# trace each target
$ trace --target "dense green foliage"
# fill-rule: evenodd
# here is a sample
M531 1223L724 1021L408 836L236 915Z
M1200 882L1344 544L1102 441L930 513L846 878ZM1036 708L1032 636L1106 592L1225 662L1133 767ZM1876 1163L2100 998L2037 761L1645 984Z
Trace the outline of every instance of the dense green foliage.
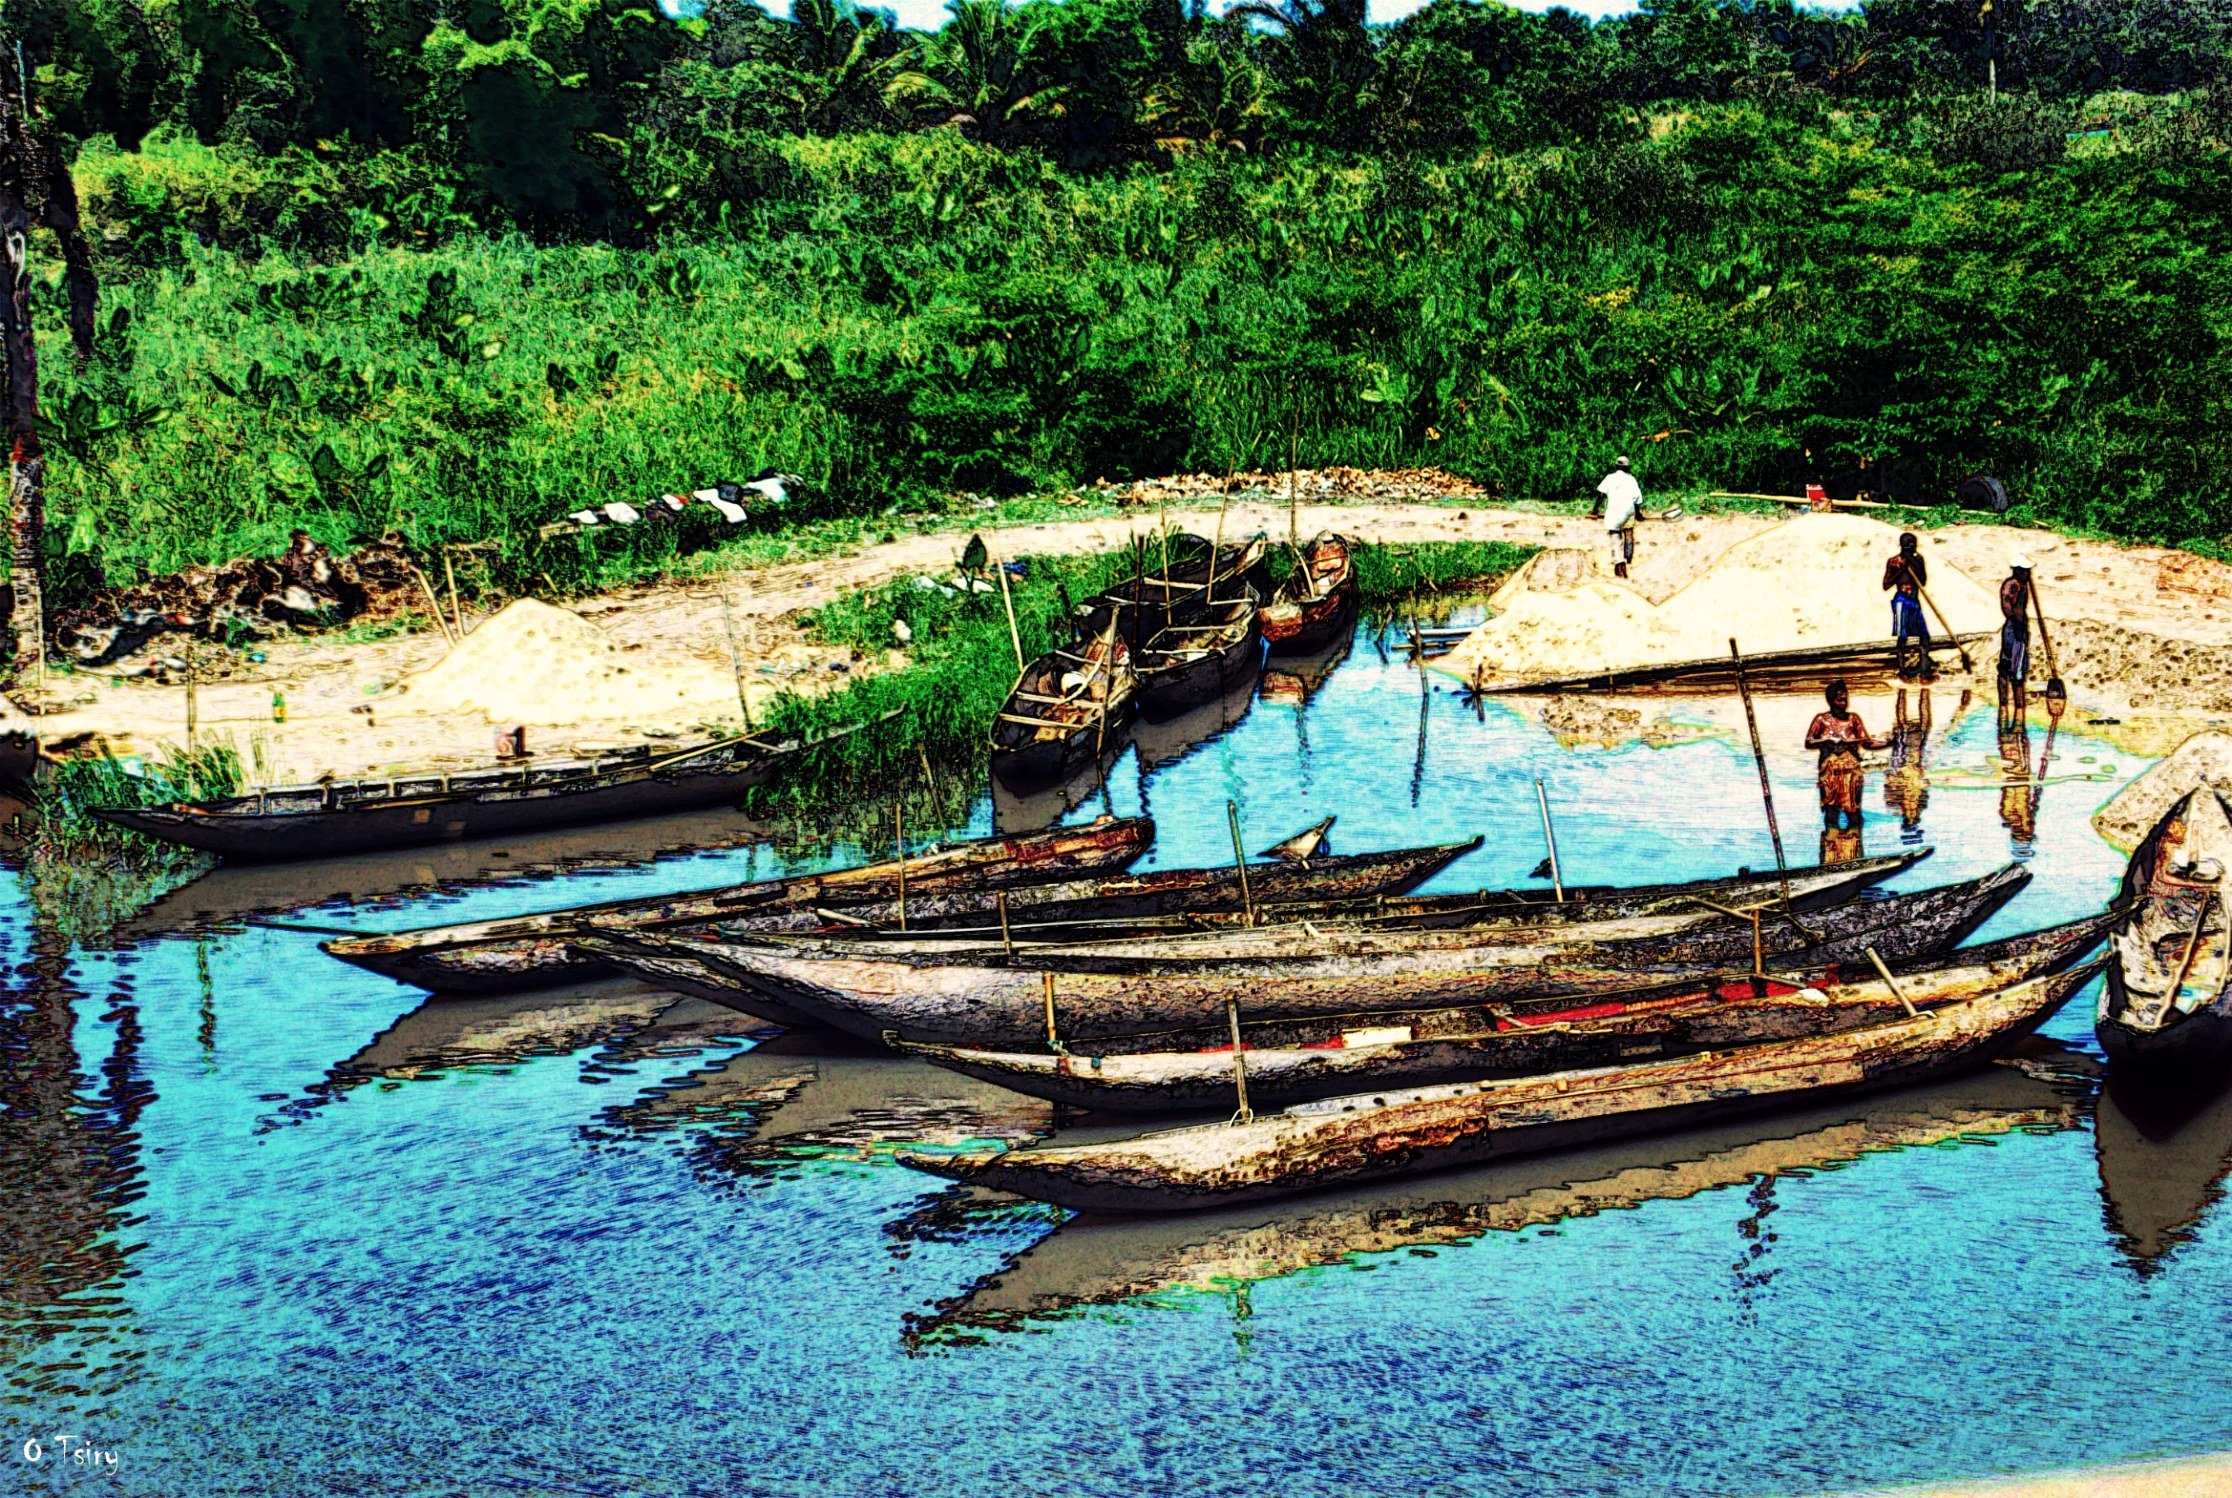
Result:
M1012 493L1143 473L1281 463L1440 464L1534 499L1575 497L1624 449L1653 489L1786 488L1877 455L1898 491L1934 503L1966 472L2000 473L2035 518L2181 543L2225 535L2230 108L2218 87L2232 0L2001 0L1988 53L2008 94L1978 93L1988 42L1966 0L1872 0L1855 13L1807 13L1775 0L1658 0L1614 23L1443 0L1392 27L1367 27L1356 0L1288 0L1212 18L1173 0L963 0L938 34L905 33L838 0L801 0L789 22L734 0L674 22L642 0L32 1L3 15L27 33L42 103L70 136L108 304L95 360L47 362L58 592L276 544L297 524L334 541L400 528L420 540L497 538L500 582L579 581L615 559L654 564L700 536L535 541L535 526L572 508L779 466L811 480L799 517L876 514L954 491Z

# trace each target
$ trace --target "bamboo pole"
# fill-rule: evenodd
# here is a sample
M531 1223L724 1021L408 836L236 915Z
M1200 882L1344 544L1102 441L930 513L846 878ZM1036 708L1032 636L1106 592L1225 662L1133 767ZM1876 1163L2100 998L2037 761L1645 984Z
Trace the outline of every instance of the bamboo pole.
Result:
M752 731L745 676L729 597L724 587L720 595L725 630L732 661L732 671L745 733L749 735Z
M1290 429L1289 498L1290 520L1290 545L1299 553L1297 483L1300 400L1297 394L1292 410Z
M1007 892L1003 890L997 893L996 901L1003 947L1006 956L1012 960L1015 952L1010 926Z
M1238 873L1242 891L1246 924L1251 928L1255 926L1256 920L1251 887L1243 847L1243 841L1235 801L1228 800L1228 817Z
M1772 796L1771 784L1741 653L1736 639L1731 637L1729 643L1736 670L1739 689L1743 704L1780 878L1783 902L1787 906L1790 901L1787 865Z
M2216 894L2215 889L2204 889L2195 925L2177 971L2164 993L2164 1001L2174 1009L2180 992L2195 960L2200 946L2211 904Z
M457 635L461 640L465 633L462 619L460 595L455 578L451 551L446 545L442 550L446 582L449 588L452 618Z
M198 750L198 660L195 640L189 635L185 645L185 730L189 780L196 778L194 763Z
M1555 895L1558 903L1564 903L1561 869L1553 825L1543 780L1537 777L1538 802L1547 844Z
M903 933L907 928L906 863L902 793L895 801L895 826L898 915L899 928Z
M1228 1022L1234 1057L1234 1076L1237 1093L1237 1110L1231 1122L1244 1123L1252 1121L1254 1117L1247 1095L1246 1067L1236 998L1228 998Z
M1019 675L1025 670L1026 662L1021 644L1018 626L1005 566L994 556L993 565L999 577L1004 606Z
M1051 969L1042 973L1042 983L1048 1048L1058 1054L1064 1049L1058 1035L1056 1013L1055 988L1055 975Z
M407 562L429 604L434 622L444 636L446 642L454 646L457 642L448 621L443 615L438 596L422 569L414 562Z
M1867 955L1878 973L1893 995L1903 1007L1909 1017L1919 1017L1919 1012L1913 1004L1903 993L1894 980L1888 968L1874 947L1870 946L1866 950Z

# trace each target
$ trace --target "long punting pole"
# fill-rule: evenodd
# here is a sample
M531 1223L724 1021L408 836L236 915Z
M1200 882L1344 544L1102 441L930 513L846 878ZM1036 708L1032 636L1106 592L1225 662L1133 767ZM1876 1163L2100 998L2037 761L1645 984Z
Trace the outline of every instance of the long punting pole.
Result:
M1736 639L1732 636L1729 642L1760 782L1768 825L1773 843L1784 904L1789 905L1790 897L1785 856L1772 796L1771 784L1741 653Z
M746 690L746 680L729 597L724 587L720 596L725 630L732 660L732 672L737 693L744 731L748 735L753 731Z
M1549 851L1549 859L1555 894L1558 903L1564 903L1562 879L1554 830L1543 780L1538 777L1536 781L1541 818Z
M895 827L898 912L899 929L903 932L907 930L906 862L904 840L903 791L895 802Z
M1243 895L1244 910L1247 926L1254 927L1256 921L1236 802L1228 799L1228 818L1239 878Z
M1234 1077L1237 1094L1237 1110L1231 1122L1244 1123L1252 1121L1254 1116L1248 1100L1245 1062L1242 1045L1237 998L1228 998L1228 1022L1234 1057Z
M1022 648L1005 565L994 556L993 564L999 576L1003 601L1020 679L1027 663Z
M1888 968L1874 946L1866 948L1866 954L1895 999L1900 1003L1909 1017L1919 1017L1919 1013L1913 1004L1899 988Z

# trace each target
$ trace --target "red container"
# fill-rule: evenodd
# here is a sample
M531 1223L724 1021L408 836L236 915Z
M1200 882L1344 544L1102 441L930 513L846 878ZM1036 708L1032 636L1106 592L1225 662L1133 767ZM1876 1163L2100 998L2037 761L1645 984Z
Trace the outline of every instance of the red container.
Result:
M1823 486L1817 483L1807 483L1806 488L1806 498L1813 509L1826 511L1832 507Z

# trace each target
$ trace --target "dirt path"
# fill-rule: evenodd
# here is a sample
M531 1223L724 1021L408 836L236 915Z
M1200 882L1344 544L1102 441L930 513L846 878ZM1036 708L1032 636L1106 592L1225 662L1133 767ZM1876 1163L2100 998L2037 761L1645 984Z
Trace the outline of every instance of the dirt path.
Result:
M491 752L491 726L476 715L407 715L382 698L388 685L439 660L449 647L439 632L350 646L326 640L274 641L254 677L201 686L197 704L202 734L226 737L260 764L265 782L482 762ZM2170 679L2140 684L2161 709L2232 714L2232 674L2180 695L2180 683L2232 642L2232 569L2181 553L2079 541L1995 526L1963 526L1928 533L1926 548L1991 587L2013 551L2028 550L2052 618L2098 621L2098 630L2074 624L2063 669L2079 699L2105 712L2128 707L2135 691L2128 659L2087 679L2081 664L2147 639L2179 642L2194 658ZM810 641L796 620L798 612L908 573L950 573L967 532L905 538L842 555L733 573L726 581L755 701L785 688L817 691L904 658L858 659ZM1490 539L1569 552L1556 563L1579 580L1595 568L1603 532L1589 519L1444 504L1302 505L1301 532L1333 527L1377 543ZM647 672L729 666L719 582L635 586L575 605L629 654L631 667ZM48 743L104 744L117 753L151 753L184 741L185 689L78 674L50 678L50 699L71 705L37 724ZM1781 517L1736 514L1644 525L1631 585L1655 602L1669 597L1730 545L1777 526ZM989 536L1000 556L1112 549L1159 523L1156 511L1014 526ZM599 718L594 703L582 703L574 727L540 731L538 747L551 752L687 734L692 723L643 724ZM1226 536L1287 529L1283 503L1235 503L1225 521ZM1218 523L1214 508L1172 509L1171 522L1206 535ZM286 699L287 722L272 721L273 693Z

